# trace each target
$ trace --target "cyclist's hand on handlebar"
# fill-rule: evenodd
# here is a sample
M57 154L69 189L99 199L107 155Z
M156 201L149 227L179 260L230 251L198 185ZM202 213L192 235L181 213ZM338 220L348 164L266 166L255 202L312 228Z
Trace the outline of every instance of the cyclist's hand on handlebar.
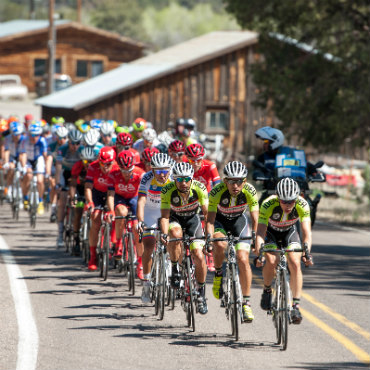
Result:
M109 211L105 213L104 216L104 220L109 223L113 221L114 219L115 214L114 211Z
M312 255L309 253L306 254L301 257L302 260L305 265L305 267L313 266L313 264L314 264Z
M143 233L144 231L145 226L146 226L144 222L143 221L139 221L136 226L136 227L138 231L138 232Z
M211 254L213 250L213 246L210 241L211 235L209 234L207 234L205 241L204 250L203 248L203 253L206 255L211 255Z
M252 236L251 249L255 250L256 246L256 235L255 231L252 231Z
M87 211L91 211L94 207L94 203L92 202L88 202L90 203L85 204L84 209L85 213Z
M162 244L163 242L163 245L167 246L168 242L168 234L162 234L162 232L160 237Z

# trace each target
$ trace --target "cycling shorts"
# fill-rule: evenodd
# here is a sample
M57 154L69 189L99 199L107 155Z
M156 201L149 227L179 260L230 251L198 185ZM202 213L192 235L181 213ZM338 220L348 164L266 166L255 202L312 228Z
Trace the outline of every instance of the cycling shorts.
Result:
M202 224L199 214L196 214L192 216L185 218L184 217L178 218L174 215L175 216L170 216L169 230L174 229L172 228L178 227L182 229L186 229L187 234L191 237L203 237L203 233ZM190 244L190 250L197 249L203 249L205 242L204 240L194 239Z
M115 194L114 199L114 203L115 209L119 206L123 205L124 206L130 210L132 214L136 216L137 206L138 197L137 196L132 198L125 198L120 195L116 193Z
M220 218L216 219L214 226L214 231L223 233L226 237L227 232L231 232L234 237L245 237L250 236L250 229L248 219L244 213L235 219L231 220L224 218ZM250 244L246 241L240 241L235 246L236 251L240 250L244 250L250 253Z
M37 174L44 174L45 172L46 167L45 166L45 161L43 156L39 156L36 160L28 160L27 163L26 167L28 168L32 168Z
M92 198L94 205L94 210L103 210L107 200L107 194L106 192L102 192L94 188L92 190Z
M295 223L289 230L282 232L277 231L269 227L268 227L265 239L265 249L279 249L282 247L286 247L286 249L292 249L301 248L301 241L297 227Z

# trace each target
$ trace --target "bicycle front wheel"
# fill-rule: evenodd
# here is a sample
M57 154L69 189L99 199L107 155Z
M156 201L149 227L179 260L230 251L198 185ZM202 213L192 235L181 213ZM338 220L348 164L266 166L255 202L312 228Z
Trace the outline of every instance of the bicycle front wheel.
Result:
M110 228L107 224L104 231L104 236L102 252L102 276L104 281L106 281L108 276L109 264L109 259L110 239Z
M230 310L231 317L232 334L235 338L236 342L239 338L239 316L240 318L239 312L238 291L236 275L236 268L235 264L231 264L232 272L232 278L231 291L232 289L231 296L232 300Z
M162 321L164 317L165 295L165 254L161 253L158 260L159 262L159 271L157 285L157 289L156 304L157 308L156 311L158 312L160 321L161 319Z
M187 255L186 260L186 269L185 290L185 296L188 302L187 318L188 326L192 326L192 330L194 333L195 329L195 313L194 296L194 292L192 278L191 257Z
M129 291L131 291L133 296L135 293L135 259L133 242L131 233L129 233L127 238L126 240L127 244L128 262L128 269L127 273L128 279L128 285Z
M288 342L288 336L289 314L289 310L288 293L287 288L288 290L286 275L285 271L283 271L281 278L281 283L280 306L280 312L281 332L281 336L282 350L286 350Z

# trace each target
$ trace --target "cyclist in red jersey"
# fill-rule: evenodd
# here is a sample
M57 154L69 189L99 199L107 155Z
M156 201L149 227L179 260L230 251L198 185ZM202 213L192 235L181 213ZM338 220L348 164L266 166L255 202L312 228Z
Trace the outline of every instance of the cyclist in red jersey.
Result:
M85 196L86 204L84 208L85 211L89 210L93 210L91 217L91 221L92 221L89 235L90 253L90 259L88 265L88 270L97 270L96 257L96 250L98 239L98 235L101 223L101 212L106 204L108 187L108 178L110 172L118 169L117 163L115 162L116 154L112 147L104 147L100 151L98 160L91 163L88 168L85 181Z
M196 143L187 146L185 150L185 154L188 162L191 164L194 169L194 179L202 183L206 186L208 193L210 192L213 187L217 184L221 182L221 180L215 163L209 160L204 159L205 153L204 147L200 144Z
M147 172L151 171L151 159L155 153L160 153L160 151L155 147L146 147L141 154L141 162L136 166Z
M118 156L118 154L124 150L128 150L132 153L134 160L134 165L138 165L140 162L140 154L136 149L132 148L133 142L133 138L131 134L130 133L122 132L117 135L115 148L117 156Z
M169 156L177 163L186 161L185 150L185 146L184 142L181 141L176 139L177 140L174 140L169 144L168 151Z
M126 217L129 211L131 211L132 215L136 215L139 186L142 178L145 173L142 169L134 166L134 159L132 153L128 150L124 150L117 156L117 163L119 167L110 173L108 183L108 201L109 213L113 215ZM122 242L122 235L124 227L124 220L119 219L115 221L116 239L115 258L119 260L122 256L122 251L123 247ZM138 257L137 273L139 278L143 280L142 266L141 257L143 253L143 248L139 240L139 235L136 227L137 219L134 220L135 227L133 228L134 240Z

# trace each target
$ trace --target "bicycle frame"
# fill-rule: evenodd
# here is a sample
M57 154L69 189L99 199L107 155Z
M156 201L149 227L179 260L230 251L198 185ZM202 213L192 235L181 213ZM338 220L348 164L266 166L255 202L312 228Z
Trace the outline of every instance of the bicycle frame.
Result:
M111 226L109 222L105 221L104 216L105 212L101 212L101 224L98 235L97 252L99 264L100 278L101 276L105 282L108 276L109 265L110 243L110 228Z
M80 240L82 244L82 256L85 263L87 264L89 260L89 253L90 255L89 246L89 233L91 225L90 214L90 212L84 212L82 216L82 222L80 232Z
M37 174L35 170L33 170L32 177L29 194L31 195L29 196L30 202L30 206L29 210L30 216L30 226L34 228L36 227L36 221L37 209L39 201L39 196L37 186Z
M17 161L14 171L13 183L12 188L12 204L13 218L16 220L20 219L19 218L19 213L20 205L22 201L22 192L21 188L20 181L21 176L19 167Z

